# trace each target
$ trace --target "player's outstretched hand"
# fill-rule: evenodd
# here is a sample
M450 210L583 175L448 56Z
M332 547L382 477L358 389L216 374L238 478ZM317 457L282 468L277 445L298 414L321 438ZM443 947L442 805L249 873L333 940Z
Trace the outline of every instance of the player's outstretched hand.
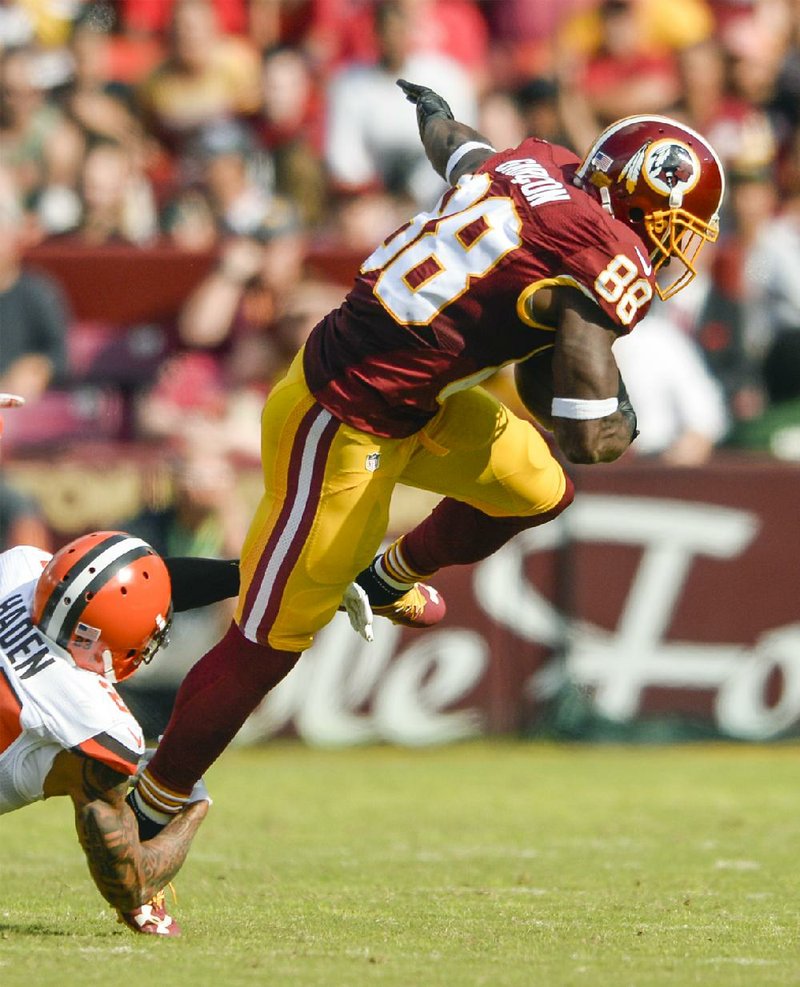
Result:
M443 97L428 87L415 84L403 79L398 79L397 84L405 94L407 99L416 106L417 118L420 135L423 136L425 127L430 119L437 117L453 120L454 117L450 107Z

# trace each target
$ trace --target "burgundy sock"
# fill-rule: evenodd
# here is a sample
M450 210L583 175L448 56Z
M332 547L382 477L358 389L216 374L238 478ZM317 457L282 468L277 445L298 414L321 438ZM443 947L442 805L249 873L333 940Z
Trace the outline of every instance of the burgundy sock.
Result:
M188 793L196 782L228 745L248 717L268 691L284 678L297 661L300 654L280 651L248 641L233 622L226 634L190 671L180 686L170 720L156 753L148 766L151 774L161 783L174 791Z
M489 557L516 534L528 528L546 523L558 516L574 499L574 486L566 476L566 488L561 500L550 510L536 515L512 517L492 517L469 505L449 498L442 500L427 518L405 535L402 541L402 552L410 567L417 571L429 573L448 565L473 563Z

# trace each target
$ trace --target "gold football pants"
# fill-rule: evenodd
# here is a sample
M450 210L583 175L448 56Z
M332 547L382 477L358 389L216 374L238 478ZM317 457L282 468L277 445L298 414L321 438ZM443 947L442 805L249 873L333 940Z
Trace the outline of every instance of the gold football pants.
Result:
M374 437L339 421L315 401L304 380L301 350L284 379L271 391L262 415L262 461L265 489L246 538L241 560L241 586L236 618L246 638L286 651L302 651L309 646L315 633L328 623L340 604L346 587L377 553L387 529L390 501L395 484L401 483L463 501L491 516L531 516L548 511L561 501L567 484L562 470L538 431L478 386L446 398L440 411L422 431L404 439Z

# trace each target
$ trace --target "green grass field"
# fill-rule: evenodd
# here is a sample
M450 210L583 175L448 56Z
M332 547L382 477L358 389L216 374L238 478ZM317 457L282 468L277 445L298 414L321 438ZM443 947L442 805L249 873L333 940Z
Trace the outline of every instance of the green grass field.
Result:
M730 746L651 748L554 746L538 743L478 743L433 750L368 749L324 752L285 742L261 748L228 752L207 779L216 801L177 884L182 940L136 937L117 924L90 883L65 800L36 806L0 819L0 983L5 987L150 984L237 985L456 987L515 985L550 987L768 986L800 984L797 748Z

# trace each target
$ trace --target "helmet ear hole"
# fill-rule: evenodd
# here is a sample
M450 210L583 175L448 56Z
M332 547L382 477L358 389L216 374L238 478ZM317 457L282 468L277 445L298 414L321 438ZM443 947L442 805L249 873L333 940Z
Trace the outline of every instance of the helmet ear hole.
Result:
M123 586L124 587L121 587L120 591L123 596L127 595L127 588Z
M643 222L644 218L644 211L639 207L632 207L629 211L629 216L630 220L634 223L639 223Z

